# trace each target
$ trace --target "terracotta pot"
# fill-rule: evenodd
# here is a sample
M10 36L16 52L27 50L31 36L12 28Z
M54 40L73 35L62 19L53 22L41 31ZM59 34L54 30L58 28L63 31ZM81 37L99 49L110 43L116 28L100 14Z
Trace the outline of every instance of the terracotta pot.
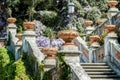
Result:
M108 6L112 7L110 8L115 8L118 3L118 1L113 0L115 1L112 0L110 1L108 1Z
M22 35L23 34L20 33L16 34L16 36L19 40L17 41L22 41Z
M23 26L26 28L28 29L26 30L33 30L35 26L35 23L33 22L23 22Z
M52 55L55 55L57 53L58 49L59 48L51 47L49 48L42 48L42 50L41 50L43 53L47 55L48 56L44 59L54 59L56 58Z
M115 33L116 27L115 25L106 25L104 29L106 30L104 31L107 31L109 33Z
M88 27L92 25L93 23L93 21L89 20L85 21L84 24Z
M58 37L63 39L65 42L64 46L65 45L72 45L71 41L79 35L79 33L77 31L73 30L62 30L64 31L59 31L58 33Z
M90 42L93 43L97 43L98 45L98 41L100 40L100 37L97 35L92 36L88 37L90 38Z
M13 17L9 18L6 20L10 23L15 23L16 22L16 18L11 18Z

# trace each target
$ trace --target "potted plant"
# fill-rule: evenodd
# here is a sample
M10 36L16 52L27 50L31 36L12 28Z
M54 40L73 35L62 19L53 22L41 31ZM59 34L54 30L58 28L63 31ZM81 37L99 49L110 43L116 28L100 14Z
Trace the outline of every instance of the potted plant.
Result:
M108 2L108 6L110 6L110 8L115 8L118 3L119 2L115 0L111 0L109 1Z
M55 36L55 34L53 30L54 29L49 28L45 28L47 29L44 31L45 36L49 37L50 41L50 45L51 46L42 48L42 52L46 54L48 56L44 59L55 59L54 55L57 53L58 49L59 48L53 47L52 46L52 42Z
M6 20L10 23L15 23L16 22L16 18L13 18L12 15L12 11L10 7L7 9L7 12L9 16L10 17Z
M109 33L113 33L114 35L116 28L116 26L114 25L106 25L104 29L105 31Z
M70 26L69 27L62 30L58 32L57 36L65 41L64 46L67 45L74 45L74 44L70 42L80 34L75 30L72 30Z
M89 37L90 39L90 43L93 44L100 44L98 43L100 39L101 38L97 35L94 35Z
M87 26L85 27L90 27L93 23L93 21L89 20L87 20L83 23Z
M32 21L34 13L36 12L35 9L35 5L34 0L30 0L32 1L32 3L28 8L27 12L29 16L29 21L27 21L23 22L23 26L28 30L33 30L35 26L35 23Z
M10 17L6 20L10 23L12 23L16 22L16 18L12 17L12 7L13 7L20 1L16 1L16 3L13 2L15 1L7 0L6 2L8 7L7 8L7 12L9 16Z

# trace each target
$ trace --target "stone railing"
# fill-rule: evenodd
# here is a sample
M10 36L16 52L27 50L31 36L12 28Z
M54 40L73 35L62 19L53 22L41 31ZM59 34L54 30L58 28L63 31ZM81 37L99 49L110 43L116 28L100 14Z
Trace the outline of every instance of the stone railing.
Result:
M22 48L22 43L21 41L20 43L18 38L16 38L16 32L17 28L15 24L13 23L9 23L7 27L8 27L8 37L9 35L8 39L8 43L9 43L7 47L14 55L15 56L15 60L16 60L20 58L20 55L22 50L21 46Z
M97 58L96 61L99 62L105 62L103 61L104 57L104 52L105 54L104 50L104 46L103 46L99 47L99 48L95 50L96 55L97 53L96 58Z
M103 30L105 26L109 24L113 24L117 26L118 27L120 26L118 26L120 23L119 19L120 21L120 12L117 12L117 14L104 22L103 24L95 28L94 32L93 30L91 34L101 35ZM89 35L90 35L90 34L89 33Z
M78 46L79 50L83 53L79 56L82 56L80 58L80 62L89 62L89 49L86 43L81 37L78 37L73 40L73 41L76 46Z
M71 70L71 80L91 80L91 79L87 74L80 64L80 63L73 62L69 63L65 62L70 66Z
M107 54L104 59L108 61L107 62L111 67L112 69L116 71L119 76L120 74L120 46L116 40L115 41L115 36L114 38L110 38L113 40L109 40L108 43L107 45L106 43L107 47L106 45L107 49L107 51L106 49ZM108 56L107 57L107 55L108 55Z

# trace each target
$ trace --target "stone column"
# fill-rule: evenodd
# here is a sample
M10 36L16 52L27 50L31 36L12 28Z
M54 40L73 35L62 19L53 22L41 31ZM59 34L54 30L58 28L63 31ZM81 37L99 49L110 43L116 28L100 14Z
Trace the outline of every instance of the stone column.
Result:
M85 22L86 30L86 34L90 34L93 30L94 31L95 28L91 26L93 23L94 22L90 20L86 20Z
M56 58L55 54L57 53L58 49L54 47L49 47L51 48L42 48L42 51L46 56L44 60L45 68L44 67L45 71L48 71L54 68L56 68L57 64Z
M117 13L118 12L119 12L118 8L116 8L116 6L118 3L118 1L114 1L116 0L112 1L108 1L108 5L110 8L108 11L108 16L109 20L111 17L116 15ZM114 24L114 20L113 17L111 21L112 23L113 24Z
M89 20L86 20L84 23L86 27L85 31L86 35L84 38L85 41L88 41L88 34L92 33L92 31L96 30L94 29L96 28L92 27L93 21Z
M8 18L7 20L9 23L7 27L8 27L8 31L11 32L12 38L15 38L17 28L15 24L14 23L16 22L16 18Z
M23 51L26 52L28 51L28 44L25 42L27 41L31 42L32 44L32 41L34 45L35 41L36 35L34 30L35 24L34 22L24 22L23 25L26 29L23 34L22 38L23 44Z
M20 34L16 34L16 36L18 39L17 43L16 41L15 50L15 60L18 60L20 57L22 53L22 49L20 49L22 46L22 34L18 33Z
M66 43L62 46L60 52L59 50L59 54L64 53L65 55L65 61L68 62L75 62L78 63L76 62L80 63L80 53L81 53L78 48L78 47L73 44L75 43L70 42L80 34L76 31L74 30L64 30L59 32L58 33L58 37L62 38L65 42Z
M110 54L109 54L111 50L110 50L110 47L111 47L109 43L110 41L113 41L113 42L116 41L117 38L117 34L115 33L116 28L115 25L106 25L104 29L105 29L105 31L107 31L108 33L107 36L105 37L104 42L106 43L104 44L104 50L105 50L105 61L108 61L109 60L109 57L108 57ZM112 54L111 55L112 55Z
M95 36L90 36L90 42L91 44L89 54L89 62L92 63L90 62L96 63L97 61L97 52L96 54L95 50L100 47L99 42L98 42L100 38L98 35L93 35Z

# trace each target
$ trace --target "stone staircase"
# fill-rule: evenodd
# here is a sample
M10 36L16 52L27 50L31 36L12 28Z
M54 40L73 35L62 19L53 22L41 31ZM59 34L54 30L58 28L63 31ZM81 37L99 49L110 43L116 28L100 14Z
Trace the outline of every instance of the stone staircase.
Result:
M120 76L119 76L105 63L81 63L81 65L83 68L91 78L93 80L120 80Z

